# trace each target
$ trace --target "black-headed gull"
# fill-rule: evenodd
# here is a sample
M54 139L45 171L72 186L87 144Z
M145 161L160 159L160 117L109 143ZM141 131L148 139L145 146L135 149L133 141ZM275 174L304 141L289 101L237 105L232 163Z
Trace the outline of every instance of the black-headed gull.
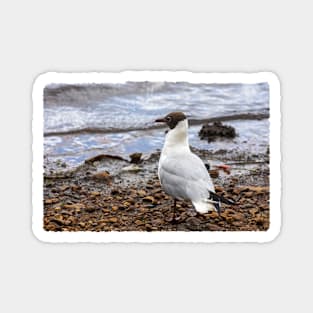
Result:
M174 198L174 209L176 206L176 200L190 200L198 213L205 213L214 210L220 213L220 203L223 202L227 204L234 204L234 202L216 194L212 180L202 160L190 150L188 138L188 120L184 113L180 112L171 112L163 118L158 119L154 122L159 122L166 123L169 128L166 134L164 145L160 157L158 169L158 174L162 188L166 193Z

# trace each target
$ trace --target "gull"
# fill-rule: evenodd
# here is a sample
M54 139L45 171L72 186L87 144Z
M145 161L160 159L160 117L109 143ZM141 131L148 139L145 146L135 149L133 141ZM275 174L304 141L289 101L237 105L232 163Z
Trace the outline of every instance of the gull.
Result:
M221 202L228 204L236 204L234 202L216 194L212 180L205 165L201 159L190 150L188 138L188 121L186 115L182 112L172 112L154 122L165 123L170 129L167 131L158 166L158 174L162 189L169 195L174 198L174 220L175 216L176 200L190 200L196 211L203 214L212 211L217 211L220 215L220 210Z

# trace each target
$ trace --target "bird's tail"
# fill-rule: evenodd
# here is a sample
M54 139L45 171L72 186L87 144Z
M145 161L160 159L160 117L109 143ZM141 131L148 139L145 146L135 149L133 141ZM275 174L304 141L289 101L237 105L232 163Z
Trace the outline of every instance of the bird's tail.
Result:
M230 205L235 205L236 203L236 202L230 199L228 199L222 196L218 195L214 192L213 191L209 191L209 196L208 201L212 202L217 212L220 214L220 207L221 203L224 203Z
M196 210L200 213L206 213L210 211L217 211L219 215L221 212L221 203L224 203L230 205L234 205L237 203L236 202L232 200L216 194L215 192L209 191L209 198L201 201L193 202L193 204Z

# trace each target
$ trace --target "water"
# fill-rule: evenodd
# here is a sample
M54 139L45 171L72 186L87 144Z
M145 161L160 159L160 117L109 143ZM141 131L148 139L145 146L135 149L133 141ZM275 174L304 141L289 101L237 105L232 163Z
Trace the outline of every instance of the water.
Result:
M45 156L52 160L61 159L71 166L76 166L89 157L104 153L126 156L134 152L150 153L162 147L164 139L164 129L155 129L154 120L172 111L183 111L192 119L198 120L215 117L230 116L242 113L251 113L255 114L268 113L269 107L269 95L268 84L264 83L256 84L192 84L185 82L174 83L170 82L129 82L124 84L80 85L50 85L45 88L44 99L44 142ZM213 142L209 144L205 141L199 139L198 134L202 125L190 126L190 144L198 148L214 150L223 149L235 149L244 151L265 152L268 144L269 128L269 123L267 119L261 120L234 120L225 123L235 127L239 136L233 140Z

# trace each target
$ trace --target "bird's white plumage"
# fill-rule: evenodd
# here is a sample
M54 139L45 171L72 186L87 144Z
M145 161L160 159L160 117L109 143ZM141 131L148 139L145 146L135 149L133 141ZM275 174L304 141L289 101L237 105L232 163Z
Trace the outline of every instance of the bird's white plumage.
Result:
M214 205L208 201L209 195L209 191L214 191L214 187L210 176L202 160L196 155L190 151L188 139L188 125L187 118L177 123L175 128L169 130L166 136L164 146L161 153L158 172L159 177L162 187L166 193L177 199L187 199L191 200L196 210L202 214L215 209Z

